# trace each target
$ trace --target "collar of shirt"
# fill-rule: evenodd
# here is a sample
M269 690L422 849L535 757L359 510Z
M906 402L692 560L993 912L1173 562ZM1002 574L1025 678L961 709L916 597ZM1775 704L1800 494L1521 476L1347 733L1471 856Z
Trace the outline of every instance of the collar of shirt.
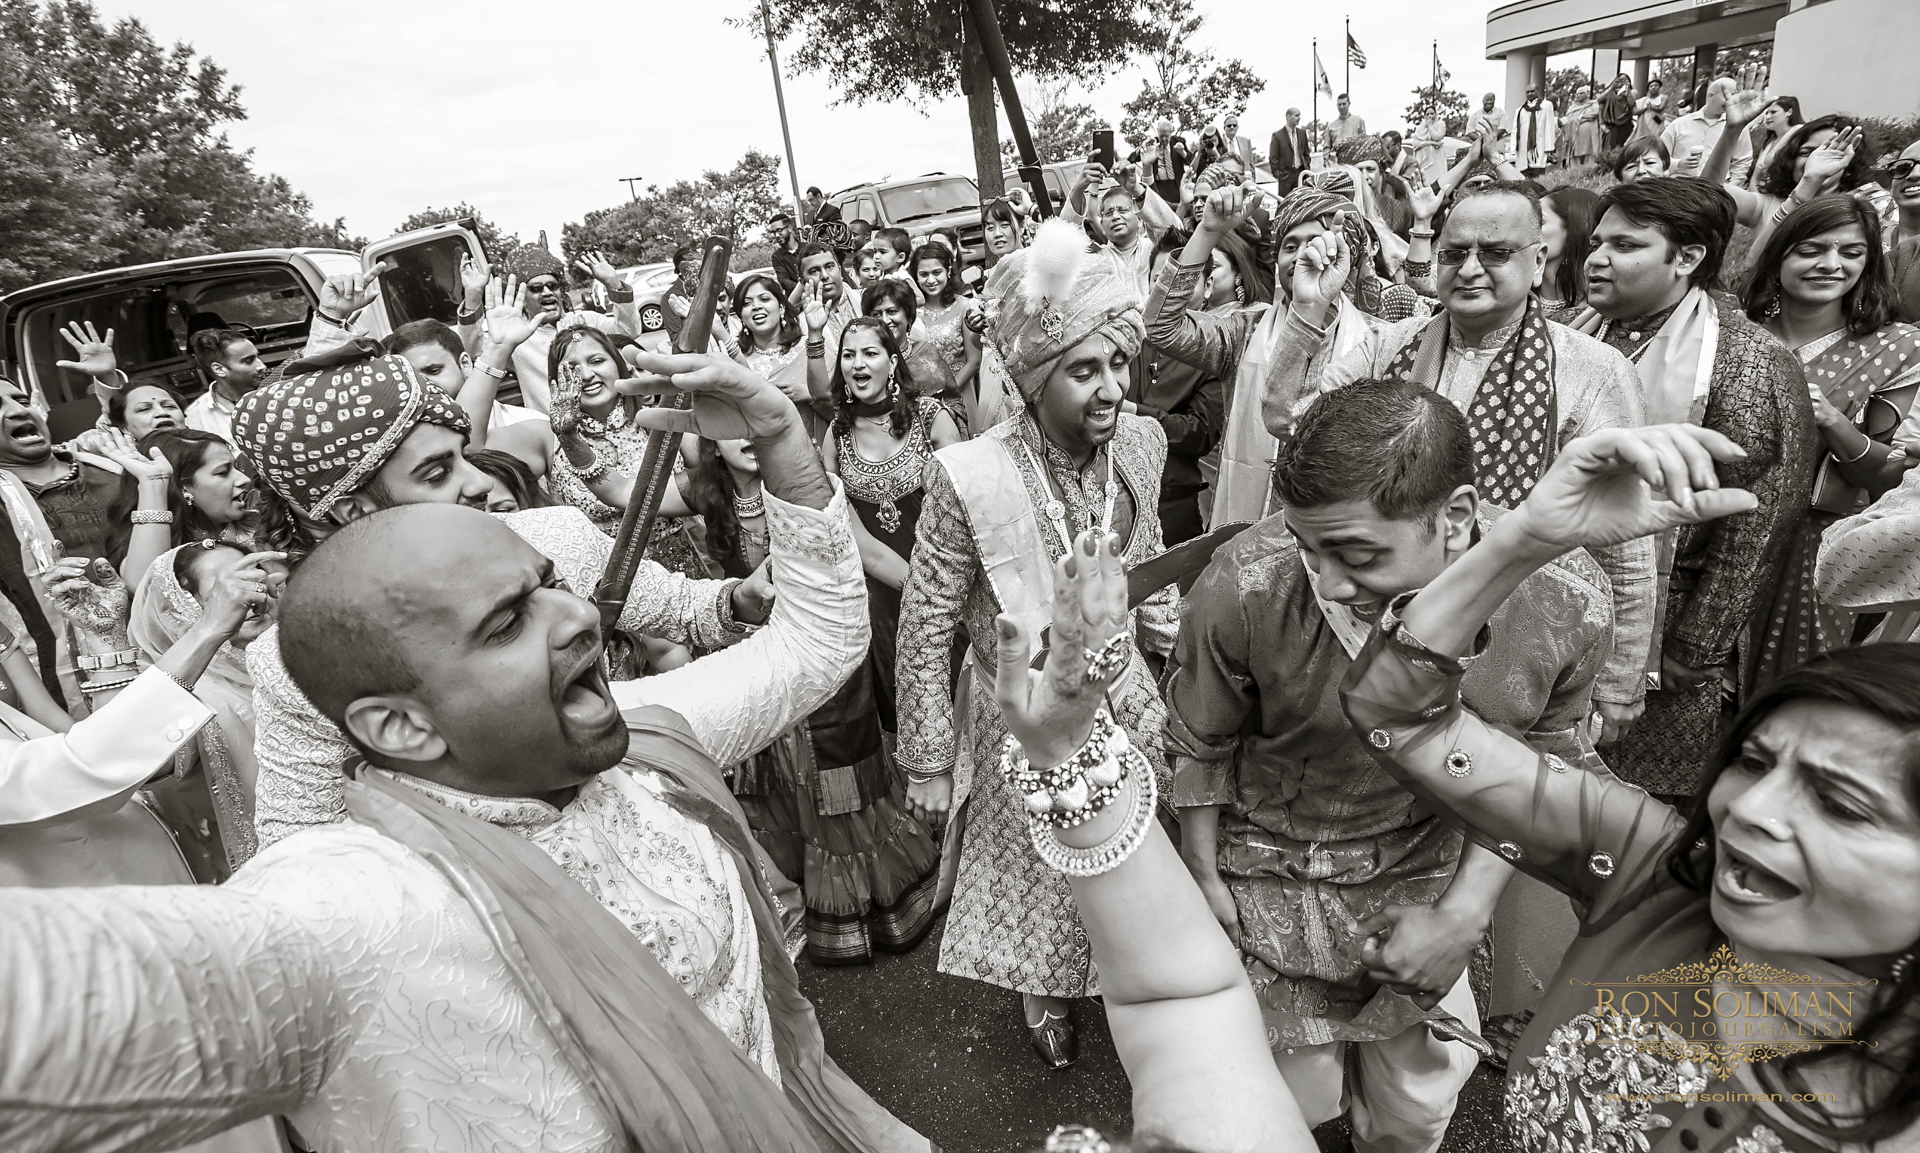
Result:
M1630 358L1657 334L1679 305L1677 303L1664 309L1641 317L1609 322L1603 335L1603 342Z
M226 398L215 388L210 387L190 404L189 410L200 409L230 415L237 414L237 404Z
M1471 357L1503 348L1518 330L1524 317L1488 333L1477 341L1469 341L1455 329L1449 332L1448 351Z
M531 834L552 825L561 819L562 810L546 802L530 798L493 797L474 794L408 774L388 770L369 765L361 771L375 773L423 794L454 811L526 834Z

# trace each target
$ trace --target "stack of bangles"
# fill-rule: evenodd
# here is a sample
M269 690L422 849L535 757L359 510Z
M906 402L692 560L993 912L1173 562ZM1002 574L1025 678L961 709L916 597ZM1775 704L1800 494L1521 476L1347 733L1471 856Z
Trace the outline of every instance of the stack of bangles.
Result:
M1030 837L1037 853L1048 866L1068 876L1091 877L1110 871L1128 859L1146 839L1157 803L1157 782L1146 757L1135 748L1104 705L1097 711L1088 741L1065 762L1044 770L1031 767L1017 741L1009 735L1002 754L1002 770L1009 784L1022 795L1027 812ZM1128 815L1114 834L1102 843L1084 848L1068 847L1057 838L1056 831L1075 828L1096 818L1114 802L1129 779L1133 786Z
M95 655L78 655L75 662L79 670L86 674L80 687L83 694L93 694L123 687L133 682L138 675L138 654L134 648Z

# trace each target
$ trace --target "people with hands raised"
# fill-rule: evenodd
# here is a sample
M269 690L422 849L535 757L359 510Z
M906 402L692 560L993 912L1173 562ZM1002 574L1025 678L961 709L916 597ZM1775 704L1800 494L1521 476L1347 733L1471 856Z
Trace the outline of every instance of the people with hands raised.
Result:
M114 343L115 330L109 326L102 336L91 321L82 322L75 320L58 330L74 351L75 359L56 361L56 367L79 372L89 377L101 392L97 393L104 409L106 401L105 393L119 391L126 386L126 375L118 370Z
M171 464L158 446L143 455L127 431L118 427L97 432L98 452L115 462L136 484L136 505L129 515L132 525L127 552L118 571L128 584L137 583L156 558L171 549L174 517L170 503L170 485L174 474Z
M1890 192L1866 179L1866 166L1858 154L1865 137L1863 127L1837 116L1824 116L1790 129L1765 168L1752 174L1751 191L1736 181L1724 184L1736 203L1736 222L1755 229L1750 250L1757 252L1773 229L1796 209L1822 195L1841 191L1867 200L1882 218L1883 231L1889 231L1897 215ZM1725 181L1738 143L1747 139L1747 129L1771 103L1761 90L1737 90L1726 97L1725 128L1704 161L1700 177L1717 183Z
M368 269L330 276L322 285L315 317L337 329L351 332L354 317L377 299L380 291L379 277L395 269L395 265L383 259Z

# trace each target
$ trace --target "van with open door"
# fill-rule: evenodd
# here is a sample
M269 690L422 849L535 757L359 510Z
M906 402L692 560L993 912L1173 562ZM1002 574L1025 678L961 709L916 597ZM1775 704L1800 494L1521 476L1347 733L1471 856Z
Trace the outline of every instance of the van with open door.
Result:
M459 273L463 257L486 259L477 234L468 222L449 222L379 240L360 252L313 248L268 249L194 257L90 273L36 285L0 296L0 375L25 387L47 410L53 439L63 442L94 424L100 412L87 376L56 366L73 353L61 334L69 322L91 323L102 334L111 327L120 368L135 382L163 382L190 401L211 385L188 351L191 335L204 329L232 328L247 334L270 367L297 356L304 345L323 283L331 276L369 269L384 259L392 267L381 275L379 296L354 322L367 336L382 338L404 323L427 318L454 324L462 295Z

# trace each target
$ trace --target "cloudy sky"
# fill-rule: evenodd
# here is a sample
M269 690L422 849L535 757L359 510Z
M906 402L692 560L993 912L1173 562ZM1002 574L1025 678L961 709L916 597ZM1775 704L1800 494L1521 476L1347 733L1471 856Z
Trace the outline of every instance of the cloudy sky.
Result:
M318 217L344 216L354 232L383 237L413 211L468 200L505 228L527 236L546 228L557 244L560 225L627 197L623 176L665 184L731 165L749 145L780 153L780 128L762 40L723 21L756 10L751 0L326 0L255 0L243 7L198 0L99 0L103 19L136 14L163 43L185 41L226 68L250 114L230 135L255 153L256 167L282 174L312 198ZM826 76L788 75L786 94L800 179L826 188L935 170L972 171L964 99L909 105L838 106ZM1504 64L1483 59L1487 0L1373 0L1353 6L1353 32L1370 62L1351 76L1356 108L1375 130L1398 126L1412 88L1426 82L1433 39L1456 87L1473 95L1503 86ZM1289 105L1308 107L1311 97L1309 41L1315 37L1336 91L1343 85L1342 10L1316 0L1198 0L1208 19L1201 46L1245 60L1269 85L1249 107L1241 131L1263 145ZM1129 64L1087 97L1116 124L1121 106L1139 87L1141 71Z

